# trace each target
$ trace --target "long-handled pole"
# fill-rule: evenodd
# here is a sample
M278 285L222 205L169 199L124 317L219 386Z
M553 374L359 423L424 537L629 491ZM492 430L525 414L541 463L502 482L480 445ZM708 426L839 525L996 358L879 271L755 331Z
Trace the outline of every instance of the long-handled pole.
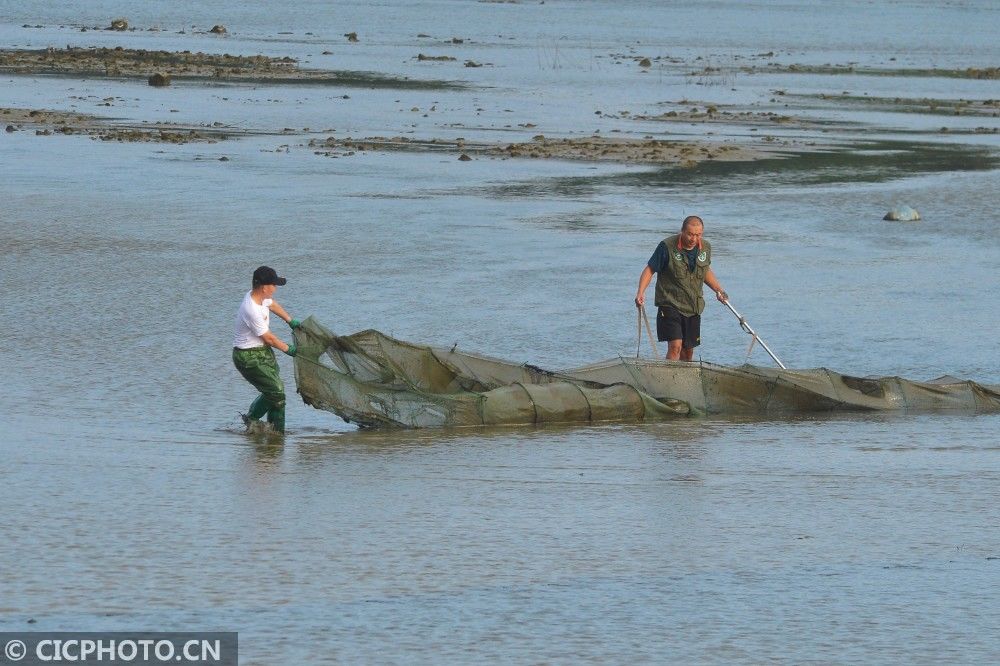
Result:
M742 315L732 306L728 299L724 303L737 318L741 327L744 331L752 336L754 340L758 341L765 350L782 370L787 368L778 358L767 345L756 333L750 326Z

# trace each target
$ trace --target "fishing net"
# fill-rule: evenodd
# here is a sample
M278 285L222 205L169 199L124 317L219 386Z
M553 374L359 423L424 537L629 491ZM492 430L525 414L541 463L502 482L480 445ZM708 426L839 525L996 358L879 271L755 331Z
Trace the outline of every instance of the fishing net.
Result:
M748 365L732 367L703 363L686 363L632 359L617 359L569 371L574 377L601 382L629 381L640 390L658 397L666 396L686 402L694 412L752 414L784 414L841 410L854 411L898 411L921 412L943 410L1000 411L1000 388L950 378L921 382L895 377L860 378L840 374L824 368L804 370L765 368Z
M346 336L336 336L310 316L295 332L296 345L295 370L297 389L306 404L332 412L363 427L393 426L413 428L455 426L660 420L689 414L688 404L677 400L657 400L626 382L596 382L467 353L430 348L399 341L372 329Z
M750 366L733 367L621 357L580 368L555 372L524 364L512 363L466 352L411 344L371 330L338 337L310 316L294 333L298 350L295 360L296 387L306 404L329 411L363 427L424 427L659 420L694 414L780 414L842 410L933 410L1000 411L1000 388L947 378L924 383L895 377L857 378L823 369L791 370Z

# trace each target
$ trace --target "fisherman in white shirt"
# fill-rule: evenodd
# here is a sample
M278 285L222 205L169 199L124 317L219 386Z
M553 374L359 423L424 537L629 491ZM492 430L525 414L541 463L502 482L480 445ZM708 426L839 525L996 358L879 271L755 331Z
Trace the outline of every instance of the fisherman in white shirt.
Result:
M287 344L269 331L269 316L272 312L287 323L294 331L301 323L293 318L273 298L277 288L286 284L286 278L278 276L275 270L267 266L261 266L253 272L252 288L245 296L236 317L233 357L233 363L242 376L260 392L243 418L247 425L266 416L274 431L283 434L285 426L285 396L284 385L279 375L279 369L272 347L294 357L296 353L295 343Z

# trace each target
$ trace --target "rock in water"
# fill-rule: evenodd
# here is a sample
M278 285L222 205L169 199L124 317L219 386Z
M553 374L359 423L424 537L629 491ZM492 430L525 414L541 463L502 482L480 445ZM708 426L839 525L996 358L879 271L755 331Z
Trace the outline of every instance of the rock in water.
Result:
M899 205L901 206L896 206L883 217L883 220L894 221L919 221L921 218L919 213L914 209L905 205Z
M156 87L170 86L171 78L169 74L155 73L148 78L148 85Z
M212 27L209 32L216 34L225 34L228 30L222 25L217 24Z

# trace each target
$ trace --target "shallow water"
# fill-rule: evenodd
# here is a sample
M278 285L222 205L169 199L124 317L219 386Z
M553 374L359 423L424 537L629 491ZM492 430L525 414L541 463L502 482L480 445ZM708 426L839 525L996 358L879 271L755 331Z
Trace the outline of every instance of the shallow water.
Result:
M470 82L469 91L425 91L178 85L162 91L123 81L0 76L0 106L76 109L139 121L220 122L258 130L297 128L290 136L258 136L208 145L119 144L23 131L0 135L0 264L5 284L5 408L0 428L6 526L0 548L0 628L49 630L222 628L239 631L244 663L408 662L990 662L998 660L998 415L860 415L782 420L690 420L642 426L363 433L291 397L283 446L242 436L237 415L254 396L229 363L232 319L253 267L266 262L290 278L278 296L296 317L314 314L339 333L374 327L398 337L559 368L635 352L634 284L653 247L688 213L703 214L716 254L715 270L737 306L789 366L926 379L946 374L1000 384L995 333L1000 327L1000 231L995 210L997 135L945 137L920 133L953 122L939 117L837 110L865 137L958 143L986 152L879 162L827 161L806 169L705 167L691 172L581 163L478 159L463 164L450 155L370 153L335 159L314 155L302 127L358 136L403 134L507 140L601 132L747 135L746 129L631 122L594 115L595 109L649 112L680 98L770 106L771 89L987 99L1000 97L997 81L741 74L723 84L666 68L642 75L633 64L611 65L612 52L714 59L774 50L788 63L843 62L940 68L996 65L994 3L851 3L848 11L816 3L612 3L547 1L545 5L459 2L297 7L294 13L221 3L88 3L86 7L0 2L0 38L5 46L96 44L313 56L313 65ZM699 356L723 364L744 362L748 340L726 309L709 304ZM495 64L481 69L415 62L416 52L450 53ZM160 33L78 32L121 15ZM897 201L919 209L923 223L890 225L880 218ZM923 47L903 38L932 24L937 38ZM216 23L231 29L222 40L190 32ZM291 363L280 359L291 394ZM759 347L750 361L768 364Z

